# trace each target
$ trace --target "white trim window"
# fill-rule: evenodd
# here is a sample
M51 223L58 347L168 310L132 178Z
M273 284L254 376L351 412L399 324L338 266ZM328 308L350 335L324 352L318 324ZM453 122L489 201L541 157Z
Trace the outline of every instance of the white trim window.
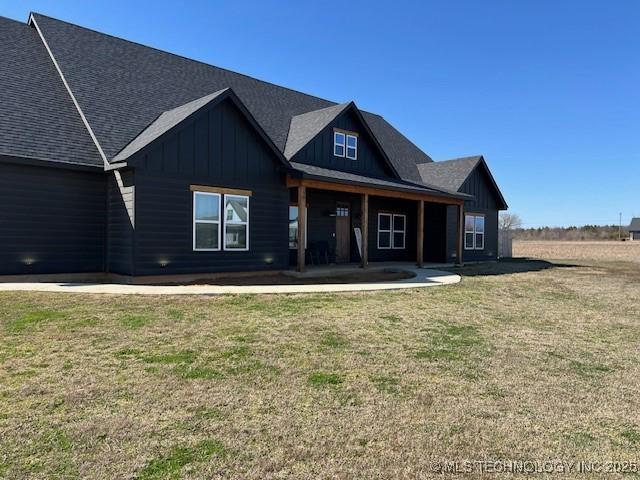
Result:
M193 251L220 251L220 223L221 195L217 193L199 192L194 190L193 195Z
M406 215L400 214L393 214L393 228L392 249L405 249L406 225Z
M297 250L298 234L298 205L290 205L289 208L289 249L293 250ZM309 229L305 228L305 239L304 237L305 248L307 248L307 238L306 233ZM308 224L308 216L305 216L305 221L306 227Z
M346 137L345 133L341 132L334 131L334 156L341 157L345 157L346 141Z
M378 213L378 222L377 245L377 249L392 249L392 214L386 213Z
M465 250L484 250L485 224L485 219L484 215L473 215L467 214L465 217L465 223L464 244Z
M353 160L357 160L358 138L356 135L352 135L346 134L346 158Z
M225 207L224 212L224 250L239 251L245 251L249 250L249 196L226 194L224 196L224 203Z

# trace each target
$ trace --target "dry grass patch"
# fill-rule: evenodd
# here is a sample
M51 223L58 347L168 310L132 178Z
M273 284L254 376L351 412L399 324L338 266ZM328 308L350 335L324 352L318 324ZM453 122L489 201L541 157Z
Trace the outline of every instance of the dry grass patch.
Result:
M635 262L562 259L547 263L519 261L467 268L462 283L448 287L408 291L320 295L196 297L151 297L25 293L0 293L0 478L198 478L431 478L431 460L493 459L636 460L640 439L640 350L640 301L640 283Z

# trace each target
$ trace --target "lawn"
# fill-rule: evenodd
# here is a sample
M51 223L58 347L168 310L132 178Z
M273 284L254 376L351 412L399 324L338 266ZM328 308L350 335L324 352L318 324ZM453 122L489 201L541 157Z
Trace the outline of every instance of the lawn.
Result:
M640 461L640 269L633 259L602 256L595 259L516 260L487 266L466 266L461 284L420 290L326 295L194 297L152 297L31 293L0 293L0 478L200 479L205 478L431 478L433 461L493 460Z

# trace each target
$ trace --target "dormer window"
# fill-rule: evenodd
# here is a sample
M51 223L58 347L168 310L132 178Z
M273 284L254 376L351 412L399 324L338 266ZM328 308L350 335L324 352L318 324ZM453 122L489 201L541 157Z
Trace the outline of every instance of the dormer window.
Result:
M345 157L352 160L357 160L358 137L356 133L351 133L340 131L334 131L334 156L341 157Z
M348 159L357 160L357 148L358 140L357 136L346 134L346 141L347 145L346 150L346 156Z
M345 153L346 137L344 133L340 132L334 132L334 155L340 157L344 157Z

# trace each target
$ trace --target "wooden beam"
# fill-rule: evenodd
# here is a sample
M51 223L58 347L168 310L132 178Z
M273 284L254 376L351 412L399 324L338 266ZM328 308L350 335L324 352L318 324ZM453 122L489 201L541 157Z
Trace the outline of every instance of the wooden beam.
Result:
M443 196L442 197L428 194L409 192L362 186L351 184L336 183L322 180L303 179L287 177L287 187L296 187L303 185L309 188L324 190L354 193L367 194L375 196L413 200L423 200L428 202L452 205L462 205L465 200Z
M361 230L362 234L362 268L366 268L368 265L368 234L369 228L368 224L369 214L369 195L365 193L361 196L362 210Z
M306 247L305 245L306 231L306 221L307 209L303 207L306 205L306 187L302 185L298 187L298 219L297 242L297 272L305 272Z
M423 250L424 246L424 216L425 212L424 205L424 200L419 200L418 203L417 233L417 266L422 268L424 264L424 254Z
M463 205L458 205L457 209L458 211L457 248L456 250L457 254L457 265L463 265L463 261L462 257L463 251L464 229L464 212Z
M252 196L252 191L248 190L238 189L234 189L223 187L210 186L200 185L190 185L190 191L197 191L202 192L235 195Z

